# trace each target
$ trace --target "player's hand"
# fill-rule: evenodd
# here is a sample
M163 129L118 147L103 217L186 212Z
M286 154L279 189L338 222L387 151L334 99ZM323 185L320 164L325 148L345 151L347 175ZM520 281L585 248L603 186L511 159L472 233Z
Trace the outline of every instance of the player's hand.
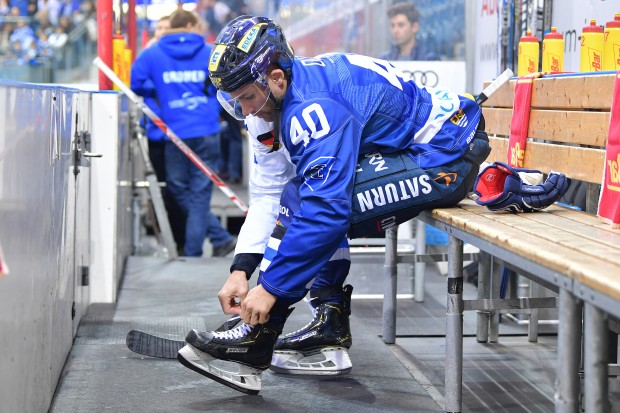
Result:
M261 284L249 291L246 298L241 303L241 312L240 314L241 318L245 323L253 325L266 323L269 319L269 313L276 301L276 297L265 290Z
M233 271L218 294L218 298L220 302L222 309L225 314L241 314L241 304L248 294L249 286L245 271Z

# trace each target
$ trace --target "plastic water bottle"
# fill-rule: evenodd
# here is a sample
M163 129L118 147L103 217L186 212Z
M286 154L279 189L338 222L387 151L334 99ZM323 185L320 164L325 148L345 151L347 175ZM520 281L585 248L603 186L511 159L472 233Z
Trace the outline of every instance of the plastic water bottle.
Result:
M542 72L563 72L564 66L564 39L562 34L557 32L557 27L551 27L551 31L544 35L543 43L542 62Z
M603 52L604 38L603 27L596 25L596 20L590 20L590 24L584 27L582 31L581 41L580 68L580 72L594 72L601 71L603 66Z
M539 67L539 47L538 38L532 35L532 31L528 29L525 36L521 36L518 48L518 71L517 75L520 77L527 74L537 72Z
M620 70L620 13L616 13L614 16L614 20L607 22L605 27L604 34L603 63L603 70L608 71Z

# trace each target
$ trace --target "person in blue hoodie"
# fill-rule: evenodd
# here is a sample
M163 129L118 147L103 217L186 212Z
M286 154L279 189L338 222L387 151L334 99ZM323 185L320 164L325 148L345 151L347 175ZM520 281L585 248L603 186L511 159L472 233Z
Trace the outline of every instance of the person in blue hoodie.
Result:
M146 98L156 98L159 103L162 121L172 130L211 168L215 169L220 155L219 144L219 130L220 110L215 91L208 78L208 59L212 49L198 32L199 20L194 13L179 8L170 17L170 29L157 43L141 52L132 66L130 87L136 93ZM202 256L205 237L209 238L213 247L213 256L224 256L235 248L235 239L223 228L217 218L210 210L213 182L182 153L171 141L167 140L165 150L166 186L187 216L184 251L187 256Z
M165 182L166 178L165 161L164 153L167 141L165 132L161 129L145 115L141 118L140 125L144 130L148 140L149 157L155 173L157 177L158 182ZM185 231L186 217L183 211L178 205L168 189L164 187L162 194L173 237L177 247L178 254L182 256L185 255L184 249L185 239ZM157 22L153 37L147 43L144 48L154 45L170 28L170 16L163 16ZM161 112L157 100L153 97L145 97L144 102L157 116L161 117Z

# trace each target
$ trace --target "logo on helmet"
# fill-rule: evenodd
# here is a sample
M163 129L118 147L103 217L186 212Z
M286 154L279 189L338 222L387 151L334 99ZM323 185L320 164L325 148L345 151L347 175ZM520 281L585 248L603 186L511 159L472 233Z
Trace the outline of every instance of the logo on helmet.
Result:
M217 44L213 50L210 57L209 61L209 65L208 67L209 71L216 71L219 65L219 62L222 56L225 49L226 49L226 45L222 44Z
M266 24L264 23L260 23L252 27L243 37L239 43L237 47L244 52L248 53L255 41L258 35L260 28Z

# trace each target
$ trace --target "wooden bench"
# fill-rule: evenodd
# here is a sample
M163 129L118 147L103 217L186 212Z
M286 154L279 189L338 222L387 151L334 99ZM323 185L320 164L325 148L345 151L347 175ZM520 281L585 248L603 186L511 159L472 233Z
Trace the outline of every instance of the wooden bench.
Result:
M584 384L584 411L608 411L608 316L620 317L620 231L600 222L594 214L555 205L535 214L492 212L468 199L453 208L437 209L420 214L419 219L449 234L448 257L445 392L446 411L460 412L462 402L463 336L463 310L479 310L477 340L487 342L494 313L505 309L546 307L555 305L556 298L515 298L503 300L490 294L489 285L493 265L500 264L558 293L558 357L556 387L556 412L578 412L580 404L580 371L583 306ZM561 172L590 186L587 210L595 212L605 159L605 152L615 74L606 73L601 75L556 75L534 80L528 138L524 161L524 168ZM516 80L512 80L500 89L482 106L493 150L487 161L507 161L507 147ZM463 242L480 248L478 297L474 300L463 300ZM397 254L386 252L386 269L389 259L398 262ZM384 306L384 320L386 312L393 311L389 299ZM384 326L384 333L389 332L390 326Z

